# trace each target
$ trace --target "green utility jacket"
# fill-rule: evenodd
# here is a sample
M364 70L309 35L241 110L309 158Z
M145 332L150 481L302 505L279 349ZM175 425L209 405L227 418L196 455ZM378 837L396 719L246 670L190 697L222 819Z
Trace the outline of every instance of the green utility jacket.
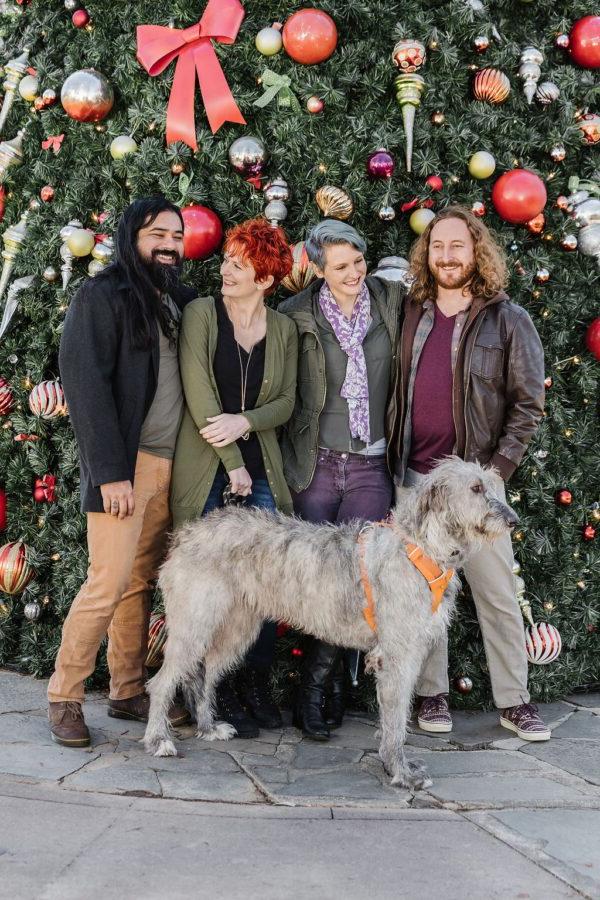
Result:
M315 317L315 306L323 279L318 279L302 292L280 304L278 310L293 319L297 327L299 338L298 382L296 401L293 414L283 431L282 446L285 476L290 487L297 492L306 489L312 480L316 465L319 430L319 418L325 404L326 394L325 362ZM399 282L387 282L377 277L367 276L366 281L371 297L378 307L389 334L392 349L390 391L392 396L396 377L396 362L399 321L406 288Z
M215 302L211 296L195 300L185 308L182 320L179 345L180 368L185 399L185 407L175 451L171 484L171 507L175 527L202 513L221 460L227 472L243 466L243 458L236 442L222 448L213 448L198 432L208 423L206 418L223 413L212 364L217 344L218 330ZM287 513L293 512L291 498L283 473L283 464L276 429L288 420L293 410L296 386L297 356L297 333L293 322L285 316L267 307L267 320L265 362L263 381L255 409L244 412L252 430L258 433L267 477L277 508Z

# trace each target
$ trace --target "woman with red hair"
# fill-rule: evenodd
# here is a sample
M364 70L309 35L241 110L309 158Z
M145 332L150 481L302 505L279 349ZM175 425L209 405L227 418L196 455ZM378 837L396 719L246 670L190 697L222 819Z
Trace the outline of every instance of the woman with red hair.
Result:
M179 352L185 407L174 456L171 486L171 504L174 527L224 505L228 500L290 513L294 510L283 472L283 465L276 432L291 416L295 399L297 356L297 331L292 321L264 303L292 267L292 255L282 230L269 225L264 219L251 219L227 231L221 268L222 286L219 296L198 298L187 306L182 317ZM256 643L247 655L244 673L223 680L217 690L217 707L219 718L232 724L240 737L257 737L260 725L270 729L281 725L281 716L270 694L269 679L275 644L275 622L265 622Z

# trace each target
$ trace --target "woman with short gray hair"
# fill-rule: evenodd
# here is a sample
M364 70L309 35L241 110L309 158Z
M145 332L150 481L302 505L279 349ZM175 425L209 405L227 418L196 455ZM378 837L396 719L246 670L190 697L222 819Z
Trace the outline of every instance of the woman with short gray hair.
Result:
M284 473L291 490L295 512L307 521L341 523L356 519L375 521L386 517L392 501L392 483L387 458L386 412L392 391L400 308L405 290L404 285L366 276L366 241L350 224L327 218L311 228L304 247L319 276L310 286L278 307L297 324L299 339L298 384L294 413L284 430L282 442ZM306 657L295 721L307 736L317 740L328 740L330 729L341 726L343 712L343 681L342 650L315 639ZM325 691L331 688L326 712Z

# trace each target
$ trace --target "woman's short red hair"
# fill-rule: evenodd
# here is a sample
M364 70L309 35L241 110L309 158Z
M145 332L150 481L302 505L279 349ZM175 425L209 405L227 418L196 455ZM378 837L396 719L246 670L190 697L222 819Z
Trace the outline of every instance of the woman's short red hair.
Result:
M268 295L274 292L283 278L291 271L293 263L292 253L283 229L271 226L264 218L260 217L242 222L227 231L224 246L225 251L239 256L254 268L257 281L262 281L270 275L274 278L273 285L264 293Z

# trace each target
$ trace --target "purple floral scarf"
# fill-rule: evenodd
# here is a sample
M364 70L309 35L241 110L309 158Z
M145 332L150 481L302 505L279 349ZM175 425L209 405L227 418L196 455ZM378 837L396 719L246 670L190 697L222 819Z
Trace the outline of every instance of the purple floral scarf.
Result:
M332 328L341 348L348 356L346 376L340 392L341 397L346 398L349 409L349 424L352 437L358 438L366 444L370 444L370 422L368 385L366 361L362 345L371 322L370 301L369 290L364 282L359 294L350 321L343 314L325 281L319 291L319 302L321 310Z

